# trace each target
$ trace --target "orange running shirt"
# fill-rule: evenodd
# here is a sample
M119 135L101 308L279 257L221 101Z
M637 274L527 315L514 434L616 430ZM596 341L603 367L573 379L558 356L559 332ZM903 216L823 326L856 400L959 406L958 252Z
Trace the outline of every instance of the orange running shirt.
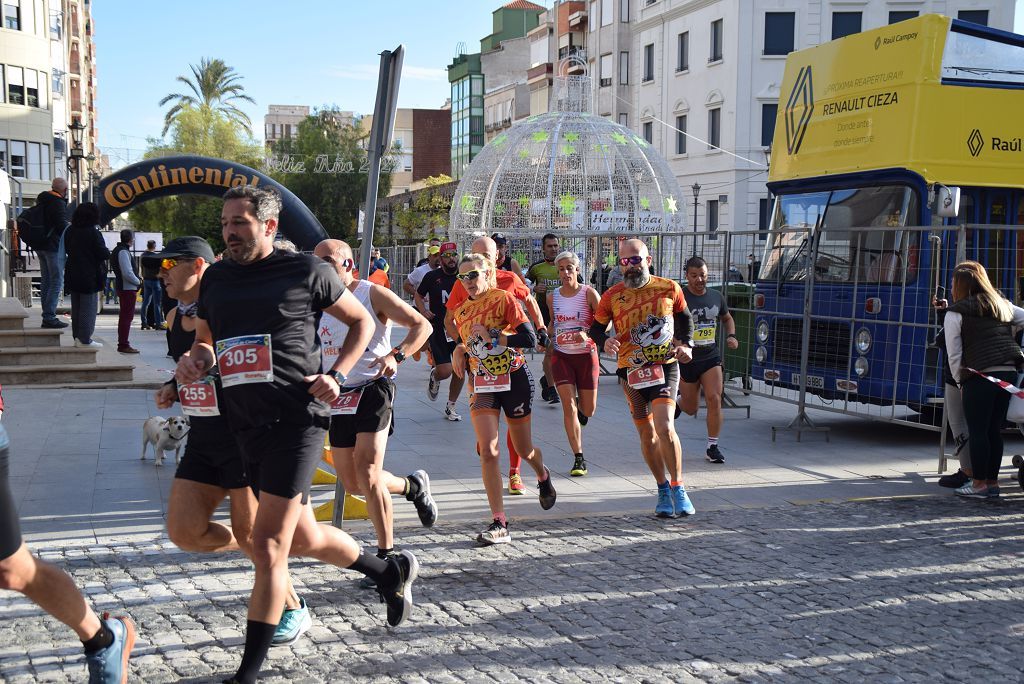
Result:
M532 293L518 275L510 271L496 270L497 288L511 293L516 300L525 301ZM450 294L446 304L447 310L455 312L469 296L461 282L457 281Z
M620 345L618 353L618 368L632 368L654 363L661 364L675 363L671 353L674 325L673 315L684 310L686 306L684 295L679 285L673 280L652 276L647 284L640 288L627 288L621 281L603 293L594 319L601 324L613 323Z
M521 368L526 361L520 349L492 345L492 339L502 332L512 332L527 319L521 308L510 293L501 289L492 288L475 299L467 299L455 314L455 323L469 353L470 368L474 375L481 375L486 372L492 375L504 375ZM470 332L473 326L478 323L483 325L491 332L488 340L471 336Z

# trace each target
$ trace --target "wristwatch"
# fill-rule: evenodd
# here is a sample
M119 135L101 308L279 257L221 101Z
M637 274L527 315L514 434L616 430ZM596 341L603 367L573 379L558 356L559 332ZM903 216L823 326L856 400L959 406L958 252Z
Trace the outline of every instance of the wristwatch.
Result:
M402 363L406 358L405 354L400 347L395 347L391 352L395 360L396 364Z
M729 338L739 339L738 338L736 334L737 333L728 333L726 337Z
M346 375L336 370L331 370L324 374L333 378L341 388L344 385L347 379Z

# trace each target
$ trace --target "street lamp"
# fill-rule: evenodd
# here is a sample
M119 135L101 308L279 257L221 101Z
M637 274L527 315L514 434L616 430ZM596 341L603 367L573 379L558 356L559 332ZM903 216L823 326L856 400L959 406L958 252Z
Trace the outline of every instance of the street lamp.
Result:
M82 147L82 138L85 126L78 117L74 117L69 127L72 139L72 147L69 154L69 163L74 161L74 171L76 183L76 199L79 204L81 203L81 162L85 157L84 151Z
M87 163L86 165L85 172L86 177L85 180L88 184L89 190L89 202L95 202L94 177L94 165L96 158L95 154L91 153L85 158Z
M693 226L693 230L696 237L697 231L697 220L698 198L701 187L699 183L695 182L691 187L694 197L694 205ZM696 241L695 243L695 250L696 248Z

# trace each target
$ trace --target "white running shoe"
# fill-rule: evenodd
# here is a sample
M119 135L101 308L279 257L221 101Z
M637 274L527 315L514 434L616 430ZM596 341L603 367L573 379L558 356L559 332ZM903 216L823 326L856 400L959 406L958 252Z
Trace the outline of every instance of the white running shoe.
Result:
M452 422L461 421L462 417L455 410L453 404L447 404L445 410L445 416L447 420Z
M103 344L95 340L86 343L76 339L74 342L74 346L78 348L102 348Z

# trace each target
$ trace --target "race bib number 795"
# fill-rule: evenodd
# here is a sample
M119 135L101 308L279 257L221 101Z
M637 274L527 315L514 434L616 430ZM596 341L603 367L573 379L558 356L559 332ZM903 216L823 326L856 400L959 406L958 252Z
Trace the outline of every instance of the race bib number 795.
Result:
M215 348L218 366L220 370L223 386L228 387L244 384L270 382L274 380L271 351L271 336L267 334L234 337L217 341Z

